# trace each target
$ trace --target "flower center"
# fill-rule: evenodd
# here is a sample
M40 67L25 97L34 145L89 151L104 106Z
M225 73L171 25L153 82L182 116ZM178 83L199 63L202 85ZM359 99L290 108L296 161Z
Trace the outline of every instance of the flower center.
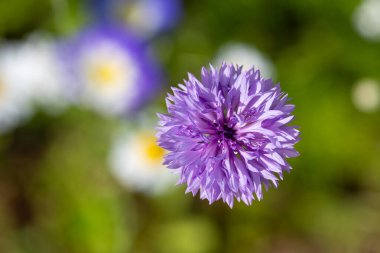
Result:
M4 89L5 91L4 86L4 85L1 79L0 80L0 99L4 94Z
M234 139L234 138L236 131L232 128L229 127L225 124L223 127L223 132L222 132L225 138L230 139Z
M139 136L139 140L141 147L141 152L148 163L155 165L160 164L162 161L163 157L165 153L163 149L157 145L155 136L154 135L146 134L142 134Z
M100 63L94 64L94 65L90 71L90 79L94 80L96 84L100 86L101 87L105 87L115 85L116 82L120 79L121 75L121 70L117 65L112 63L113 62L103 62L105 63Z

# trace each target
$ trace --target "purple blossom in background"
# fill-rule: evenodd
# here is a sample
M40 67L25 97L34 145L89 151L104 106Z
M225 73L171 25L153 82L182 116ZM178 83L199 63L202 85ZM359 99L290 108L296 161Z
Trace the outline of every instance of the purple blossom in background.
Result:
M142 38L149 39L176 26L178 23L182 14L182 0L106 0L108 1L100 0L87 0L89 7L89 9L92 13L96 22L114 24L125 25L130 30Z
M131 115L151 100L160 90L160 83L162 78L162 74L159 67L142 42L122 28L110 25L101 25L87 28L80 33L72 40L62 45L62 58L70 80L68 88L74 97L79 99L79 101L104 114L121 116L124 115Z
M252 68L248 71L243 71L241 67L223 64L220 69L214 69L210 64L210 70L203 68L200 82L191 73L186 81L177 88L172 88L174 95L168 94L167 100L168 114L159 114L158 141L159 145L170 152L165 157L164 163L170 169L177 171L180 175L178 184L187 183L186 193L190 192L195 196L199 190L201 199L208 199L210 204L217 200L221 199L232 208L234 199L241 200L249 206L255 198L255 194L258 200L263 199L262 186L267 189L272 185L277 187L279 179L283 179L283 172L292 169L285 158L295 157L300 154L293 147L299 140L297 127L286 125L295 118L291 114L295 106L287 103L288 97L281 89L279 84L275 85L271 79L265 79L260 76L260 71Z

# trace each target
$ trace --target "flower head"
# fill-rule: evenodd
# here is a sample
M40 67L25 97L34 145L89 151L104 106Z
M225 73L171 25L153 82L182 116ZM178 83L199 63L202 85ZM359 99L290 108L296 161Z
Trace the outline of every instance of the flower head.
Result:
M208 199L210 204L215 201L221 199L232 207L235 198L242 201L248 205L255 199L254 193L258 200L262 199L262 187L268 188L272 185L277 187L279 179L283 178L283 172L292 169L285 158L299 156L298 152L293 147L298 140L299 131L293 126L286 125L295 117L291 113L295 106L287 103L288 97L281 89L279 84L275 85L271 79L265 79L260 76L259 70L251 69L243 72L242 67L223 64L220 69L215 69L210 65L210 70L202 69L202 77L200 81L189 73L189 79L184 81L184 85L180 84L178 88L172 88L174 95L168 94L167 100L168 114L159 114L158 141L159 145L170 152L165 156L164 165L180 173L179 184L187 183L187 191L195 195L199 190L201 199Z
M352 90L352 101L356 108L361 111L370 113L371 112L375 112L378 108L380 104L380 85L378 81L374 79L369 78L366 78L359 80L354 86Z
M380 0L363 0L359 6L356 9L353 14L353 23L356 29L360 35L364 38L368 40L375 41L380 41L380 20L379 16L380 8Z
M6 42L1 45L0 50L0 132L4 132L21 123L32 115L36 106L41 107L51 112L56 112L56 109L62 109L66 102L63 90L64 86L62 80L63 80L56 55L56 45L54 41L44 36L34 34L24 42Z
M68 103L68 97L65 88L64 75L59 60L57 42L48 36L44 36L37 34L33 34L25 43L17 45L18 49L18 54L13 57L14 71L14 82L19 82L27 89L34 103L39 107L49 112L56 113L62 111Z
M5 132L16 126L22 122L32 114L31 98L29 90L29 86L24 84L24 82L20 82L18 77L23 73L19 72L19 68L20 59L18 46L9 44L10 45L3 45L0 49L0 133Z
M251 45L241 43L233 42L229 42L221 47L218 52L214 61L217 66L221 66L225 62L229 62L233 64L239 63L240 65L244 66L242 70L249 70L244 68L245 67L249 68L253 65L260 69L260 72L263 77L273 77L275 74L275 69L271 60L262 52L256 48Z
M149 194L157 194L162 193L174 182L174 175L169 173L162 164L163 158L165 151L157 145L154 133L150 130L138 129L127 131L117 138L112 148L109 161L112 174L119 180L121 184L134 191L140 191Z
M121 23L126 26L135 34L145 39L149 39L161 33L174 27L178 22L181 16L182 8L181 0L130 0L126 1L114 0L87 0L89 4L90 9L94 15L97 21L104 23Z
M169 29L175 26L178 22L180 18L181 10L181 4L179 0L140 0L138 1L131 1L125 2L124 8L120 8L122 11L121 16L123 16L128 26L139 35L145 38L149 38L154 36L161 32Z
M153 60L148 54L141 42L122 28L109 25L91 27L79 34L72 42L65 45L63 58L74 84L72 87L73 92L78 94L85 104L106 115L119 115L131 114L152 99L158 90L161 74L158 67Z

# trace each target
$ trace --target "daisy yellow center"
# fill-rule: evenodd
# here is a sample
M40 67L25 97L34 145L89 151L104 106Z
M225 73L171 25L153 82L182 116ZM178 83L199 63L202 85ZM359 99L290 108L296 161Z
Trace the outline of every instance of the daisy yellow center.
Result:
M120 69L117 65L112 63L113 62L101 62L103 63L98 63L93 66L90 70L90 79L94 81L97 85L101 87L105 87L114 86L120 78L122 74Z
M131 4L129 7L124 10L122 14L126 22L134 23L138 23L139 20L142 15L141 10L138 5L139 4Z
M153 135L141 135L139 139L141 146L142 150L141 150L145 157L149 163L156 164L161 163L162 160L164 155L164 150L160 147L157 145L155 136Z
M4 92L4 85L1 79L0 80L0 98L3 96Z

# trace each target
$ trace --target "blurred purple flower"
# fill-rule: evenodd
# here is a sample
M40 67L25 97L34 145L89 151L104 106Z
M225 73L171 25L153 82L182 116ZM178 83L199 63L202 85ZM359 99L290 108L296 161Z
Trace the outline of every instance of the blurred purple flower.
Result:
M162 74L158 66L145 47L140 41L123 29L109 25L91 27L78 34L76 38L62 46L62 51L65 67L68 71L69 75L72 79L72 84L71 89L74 97L77 96L87 105L102 113L112 115L130 115L144 105L156 95L159 90Z
M111 23L124 24L132 31L136 34L144 38L150 38L162 32L172 28L177 24L181 17L182 7L181 0L110 0L106 1L102 0L87 0L92 11L97 21L104 23Z
M159 114L158 141L159 145L170 152L166 155L164 163L169 168L181 173L178 184L187 183L187 191L195 195L199 190L201 199L208 199L210 204L217 200L221 199L232 208L234 199L241 200L249 206L255 198L252 194L256 194L258 200L262 199L262 185L267 189L272 184L277 188L278 180L283 178L283 172L292 169L285 159L300 155L293 147L299 140L297 127L286 125L295 118L291 113L296 106L287 103L288 97L281 89L279 84L274 85L271 79L265 79L260 76L259 70L242 71L242 67L223 64L219 70L213 68L210 64L210 72L203 67L201 81L197 80L193 75L189 74L189 79L184 81L185 85L180 84L178 88L172 88L174 95L168 94L167 100L168 114Z

